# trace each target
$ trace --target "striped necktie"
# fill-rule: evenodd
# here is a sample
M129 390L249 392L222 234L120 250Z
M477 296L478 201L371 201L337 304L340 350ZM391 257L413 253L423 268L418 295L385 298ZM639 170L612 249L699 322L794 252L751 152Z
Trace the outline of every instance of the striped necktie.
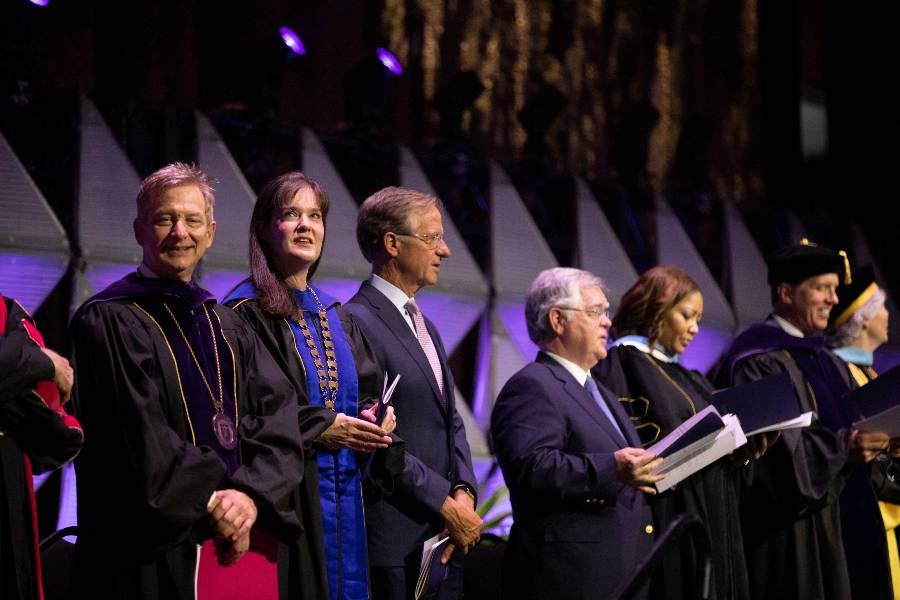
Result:
M423 316L414 299L410 299L405 306L412 318L416 332L416 336L421 347L427 358L439 387L441 394L441 403L446 409L446 402L444 396L444 385L442 369L438 355L432 339L427 330Z

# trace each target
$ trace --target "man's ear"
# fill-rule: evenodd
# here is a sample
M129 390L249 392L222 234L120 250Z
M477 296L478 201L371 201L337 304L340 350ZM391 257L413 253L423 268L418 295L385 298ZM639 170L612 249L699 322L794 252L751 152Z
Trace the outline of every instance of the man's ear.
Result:
M792 296L793 292L793 285L786 282L781 282L776 289L776 295L780 303L788 306L793 304L793 300Z
M395 257L399 255L401 242L399 236L393 232L386 232L382 238L382 243L385 253L390 257Z
M133 222L133 230L136 242L139 246L143 246L143 225L139 218L135 218Z
M548 313L547 318L550 329L558 336L562 334L565 328L566 317L563 311L557 307L552 307Z

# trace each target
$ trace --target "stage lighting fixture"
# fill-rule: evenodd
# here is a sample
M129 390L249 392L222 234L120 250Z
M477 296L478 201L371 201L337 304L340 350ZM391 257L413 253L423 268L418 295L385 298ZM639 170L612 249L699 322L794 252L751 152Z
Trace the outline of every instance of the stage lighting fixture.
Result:
M380 47L376 49L376 53L380 61L389 72L399 76L403 73L403 68L396 56L386 49Z
M50 0L30 0L28 1L37 6L44 7L48 6Z
M279 30L280 35L285 45L296 55L305 55L306 49L299 35L287 26L282 26Z

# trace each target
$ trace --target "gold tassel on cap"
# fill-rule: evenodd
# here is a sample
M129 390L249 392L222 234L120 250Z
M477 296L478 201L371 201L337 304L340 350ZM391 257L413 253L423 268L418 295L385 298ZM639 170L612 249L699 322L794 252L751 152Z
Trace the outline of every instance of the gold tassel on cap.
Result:
M847 253L843 250L841 250L837 253L843 258L845 275L844 273L844 285L849 285L852 283L852 279L849 261Z

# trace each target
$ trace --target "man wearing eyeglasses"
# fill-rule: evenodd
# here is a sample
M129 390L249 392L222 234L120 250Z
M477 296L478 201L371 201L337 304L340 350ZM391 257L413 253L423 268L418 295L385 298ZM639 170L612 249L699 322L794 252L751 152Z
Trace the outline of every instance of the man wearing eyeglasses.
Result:
M526 296L525 314L529 337L541 348L535 360L511 377L501 390L492 412L491 427L495 451L510 493L514 522L503 562L502 597L520 600L594 600L618 597L636 565L644 558L653 540L652 516L643 494L655 494L654 483L663 478L652 474L662 460L642 448L638 435L614 394L593 380L589 370L606 357L606 338L611 322L601 280L584 270L556 267L539 273ZM645 591L630 597L643 597Z
M366 515L373 600L412 600L421 560L423 542L444 530L450 535L441 560L449 561L449 575L436 596L440 600L462 598L462 555L474 547L480 536L481 520L475 512L476 489L469 448L462 421L454 405L454 385L440 335L415 302L415 294L424 286L437 284L442 262L452 254L443 239L443 225L436 197L405 188L388 187L370 196L360 208L356 234L362 254L372 264L372 274L345 308L356 320L373 347L378 362L392 380L398 373L402 376L391 400L398 416L397 435L405 441L404 471L390 498L367 499Z

